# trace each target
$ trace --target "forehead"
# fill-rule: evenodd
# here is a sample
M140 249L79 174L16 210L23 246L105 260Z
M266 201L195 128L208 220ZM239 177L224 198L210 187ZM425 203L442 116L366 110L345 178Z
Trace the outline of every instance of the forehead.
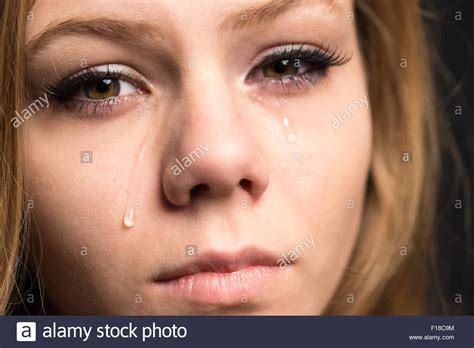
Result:
M352 0L280 0L276 1L266 0L236 0L228 1L206 0L195 1L191 0L137 0L133 1L125 0L105 0L101 1L91 0L70 1L36 0L32 9L27 26L27 41L55 24L74 19L90 19L107 17L119 20L132 21L147 23L158 23L163 27L170 26L189 29L189 33L193 34L196 30L216 30L221 29L225 26L239 26L239 24L251 24L255 20L270 21L275 17L287 12L304 11L320 11L329 16L344 16L352 10Z

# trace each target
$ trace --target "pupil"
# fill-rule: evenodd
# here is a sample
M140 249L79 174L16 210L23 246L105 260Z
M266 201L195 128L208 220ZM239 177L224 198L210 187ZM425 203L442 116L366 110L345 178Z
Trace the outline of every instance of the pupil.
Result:
M98 82L96 86L96 90L100 93L104 93L107 92L112 82L112 80L108 79L104 79L99 82Z
M288 60L282 60L276 63L274 68L276 72L280 74L284 73L287 69L289 65L290 61Z

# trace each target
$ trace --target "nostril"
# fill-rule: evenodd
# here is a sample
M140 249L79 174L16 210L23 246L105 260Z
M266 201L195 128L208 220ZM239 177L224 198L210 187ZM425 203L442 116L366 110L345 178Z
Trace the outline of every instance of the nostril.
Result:
M205 192L209 191L209 186L205 184L199 184L195 186L190 190L191 199L192 198Z
M239 183L242 188L247 191L250 192L252 186L252 182L250 180L246 179L242 179Z

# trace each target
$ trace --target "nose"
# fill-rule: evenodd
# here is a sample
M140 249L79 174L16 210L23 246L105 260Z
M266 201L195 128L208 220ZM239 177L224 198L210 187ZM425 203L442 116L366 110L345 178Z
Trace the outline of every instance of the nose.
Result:
M261 146L252 131L250 121L240 115L241 104L234 102L228 87L223 84L208 79L204 87L202 82L199 87L190 88L182 94L179 102L182 107L178 107L176 113L176 121L172 137L175 138L166 159L162 181L163 191L166 198L172 205L183 207L199 200L224 198L234 195L246 195L249 200L257 200L266 190L269 180L269 170L260 149Z

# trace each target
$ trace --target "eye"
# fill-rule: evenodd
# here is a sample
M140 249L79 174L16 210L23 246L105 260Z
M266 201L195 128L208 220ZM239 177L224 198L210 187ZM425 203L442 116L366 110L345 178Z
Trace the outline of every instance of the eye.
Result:
M46 85L45 90L60 107L76 110L87 115L100 111L102 116L106 112L111 112L113 107L117 105L131 100L138 95L143 95L152 88L149 84L139 73L128 67L123 65L110 64L88 68L64 79L54 84Z
M283 60L278 60L270 63L262 67L263 73L264 76L270 78L282 78L297 75L305 72L310 69L310 64L304 62L302 67L300 59L281 59Z
M81 92L82 92L78 97L82 99L83 98L94 100L104 100L117 97L124 94L131 94L138 89L129 82L117 79L101 79L96 81L85 83Z
M293 61L294 60L290 60L284 59L286 60L282 60L275 62L271 63L267 65L263 68L264 76L269 77L282 77L290 75L294 75L298 73L298 69L294 66Z
M272 49L250 73L246 80L249 83L259 82L264 83L264 87L272 87L272 84L276 86L285 88L290 84L300 88L309 82L313 85L328 74L329 69L334 66L342 65L346 63L351 59L351 55L342 52L325 46L312 46L304 44L293 44L282 46Z

